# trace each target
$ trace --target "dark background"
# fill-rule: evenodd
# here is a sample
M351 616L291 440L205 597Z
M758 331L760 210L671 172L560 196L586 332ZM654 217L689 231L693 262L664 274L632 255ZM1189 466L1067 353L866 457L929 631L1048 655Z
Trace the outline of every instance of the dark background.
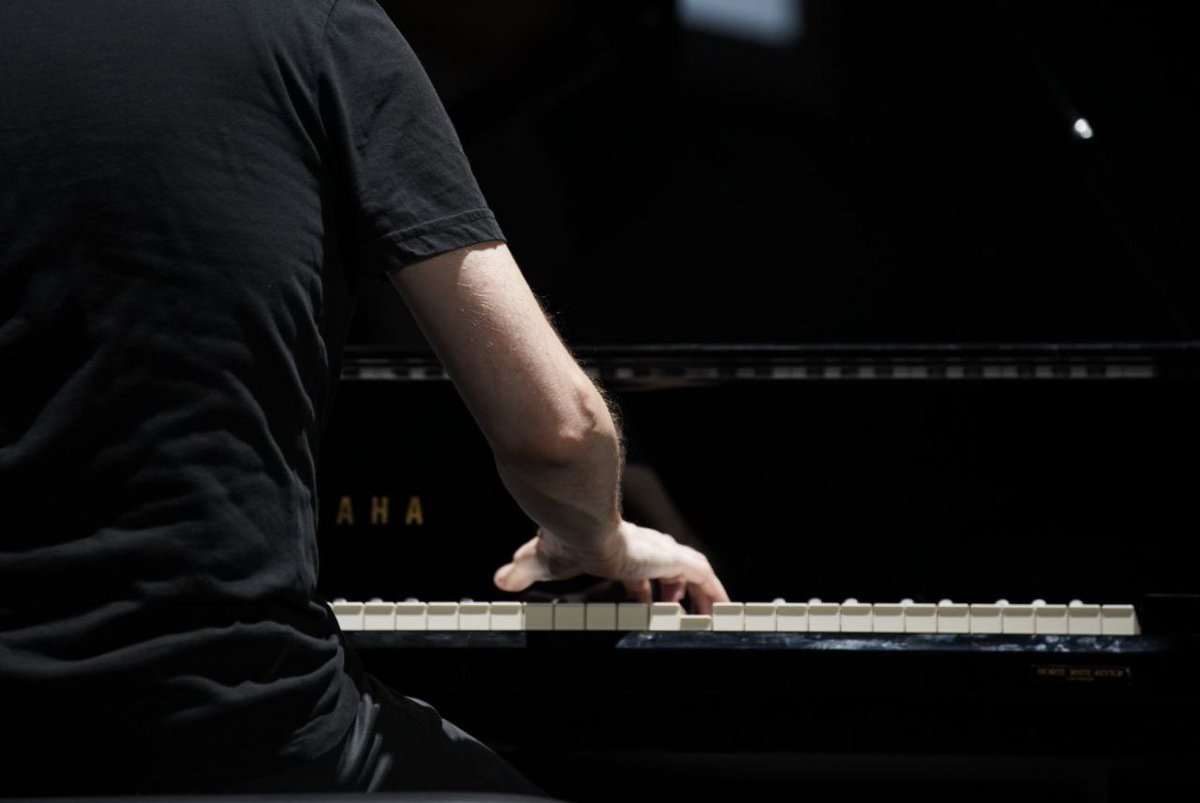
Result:
M1186 3L1014 0L887 2L796 0L800 34L791 44L764 44L691 27L671 1L385 0L386 7L424 61L461 133L476 172L522 266L571 344L1175 340L1192 336L1195 313L1197 148L1200 89ZM390 290L371 285L364 293L353 341L424 347ZM1096 134L1084 142L1071 129L1082 115Z

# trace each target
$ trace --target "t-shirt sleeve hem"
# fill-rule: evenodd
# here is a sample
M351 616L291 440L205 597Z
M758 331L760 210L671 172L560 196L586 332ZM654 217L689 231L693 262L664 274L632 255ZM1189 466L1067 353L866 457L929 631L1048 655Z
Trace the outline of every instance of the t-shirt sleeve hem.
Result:
M384 252L382 260L377 260L373 273L383 273L451 251L488 241L506 241L505 237L492 211L486 207L463 212L406 228L392 231L382 236L380 244Z

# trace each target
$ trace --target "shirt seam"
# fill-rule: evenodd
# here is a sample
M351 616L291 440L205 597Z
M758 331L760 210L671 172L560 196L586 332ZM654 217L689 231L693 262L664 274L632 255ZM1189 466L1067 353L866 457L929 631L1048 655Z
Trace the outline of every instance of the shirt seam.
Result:
M323 47L327 44L327 40L328 30L332 16L338 7L341 0L333 0L329 10L326 15L325 19L322 26L320 39Z
M328 49L328 31L334 14L340 5L341 0L333 0L324 18L316 44L315 57L311 61L311 68L309 78L309 90L312 98L317 105L317 111L320 124L321 134L325 141L323 145L328 143L328 131L323 118L320 114L321 92L319 81L322 61Z
M456 224L468 223L483 219L495 220L495 216L492 210L486 207L478 207L427 221L407 227L391 230L379 235L379 240L398 241L402 242L431 234L451 227Z

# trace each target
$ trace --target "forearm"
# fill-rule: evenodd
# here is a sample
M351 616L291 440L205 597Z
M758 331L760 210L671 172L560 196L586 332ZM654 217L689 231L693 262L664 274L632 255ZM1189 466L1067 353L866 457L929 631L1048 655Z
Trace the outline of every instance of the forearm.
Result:
M559 438L561 445L551 460L543 454L527 455L496 453L496 464L500 477L515 500L547 535L576 550L603 554L611 550L620 518L620 479L623 457L619 432L599 393L593 389L579 417L590 423L578 432Z
M491 446L502 479L518 503L551 536L578 549L600 550L620 522L618 493L622 456L619 432L604 397L575 360L543 312L506 247L497 243L462 249L395 272L392 276Z

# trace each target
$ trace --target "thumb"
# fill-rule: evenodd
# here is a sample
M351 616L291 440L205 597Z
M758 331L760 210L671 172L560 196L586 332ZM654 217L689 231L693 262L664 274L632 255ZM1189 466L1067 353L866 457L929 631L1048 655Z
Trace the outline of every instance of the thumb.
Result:
M500 567L494 574L494 583L501 590L512 593L523 591L536 582L546 579L545 573L536 560L531 557L517 558L513 561Z

